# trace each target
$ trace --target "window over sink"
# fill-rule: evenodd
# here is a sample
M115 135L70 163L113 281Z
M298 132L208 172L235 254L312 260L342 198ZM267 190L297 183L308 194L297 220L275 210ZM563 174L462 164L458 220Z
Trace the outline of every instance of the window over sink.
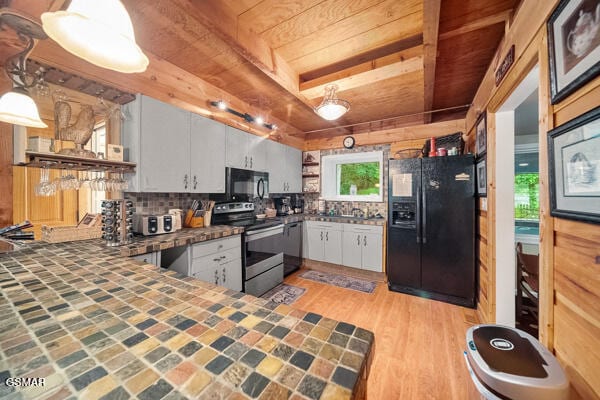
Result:
M383 151L342 154L322 156L322 192L324 200L341 201L366 201L379 202L383 201Z

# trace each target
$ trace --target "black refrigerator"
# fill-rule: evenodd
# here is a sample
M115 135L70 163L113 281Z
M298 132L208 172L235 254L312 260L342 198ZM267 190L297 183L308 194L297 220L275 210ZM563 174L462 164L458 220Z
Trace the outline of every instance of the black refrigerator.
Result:
M476 299L475 230L475 172L473 155L389 160L388 210L387 267L388 286L390 290L406 293L474 308Z

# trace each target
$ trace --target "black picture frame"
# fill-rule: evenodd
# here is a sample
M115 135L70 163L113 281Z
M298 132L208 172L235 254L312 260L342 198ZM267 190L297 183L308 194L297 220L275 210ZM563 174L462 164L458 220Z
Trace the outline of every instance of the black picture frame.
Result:
M551 215L564 218L600 224L600 106L590 111L548 132L548 148L549 176Z
M477 181L476 179L477 187L477 195L480 197L487 197L487 157L483 156L476 163L476 173Z
M486 154L487 148L487 118L485 110L479 117L476 123L475 128L475 135L476 133L475 142L475 153L478 158Z
M600 8L600 0L562 0L551 15L547 23L549 60L550 76L551 103L556 104L577 90L600 73L600 31L599 27L600 21L596 20L596 14Z

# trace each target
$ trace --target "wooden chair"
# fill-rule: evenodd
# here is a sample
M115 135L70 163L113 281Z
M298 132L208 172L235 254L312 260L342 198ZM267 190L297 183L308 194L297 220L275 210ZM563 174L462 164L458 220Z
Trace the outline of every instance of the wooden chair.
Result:
M522 247L522 243L518 242L516 245L517 283L517 299L516 304L517 318L520 318L524 309L527 309L538 321L539 295L539 255L523 254ZM525 294L534 306L523 305L523 298Z

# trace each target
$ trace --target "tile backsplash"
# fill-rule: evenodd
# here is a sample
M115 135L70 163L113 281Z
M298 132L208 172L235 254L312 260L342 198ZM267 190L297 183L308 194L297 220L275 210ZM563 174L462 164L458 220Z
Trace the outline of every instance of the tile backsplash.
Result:
M185 210L191 206L193 200L208 200L208 194L174 193L138 193L128 192L124 194L124 198L133 202L136 212L142 214L166 214L169 209L181 209Z

